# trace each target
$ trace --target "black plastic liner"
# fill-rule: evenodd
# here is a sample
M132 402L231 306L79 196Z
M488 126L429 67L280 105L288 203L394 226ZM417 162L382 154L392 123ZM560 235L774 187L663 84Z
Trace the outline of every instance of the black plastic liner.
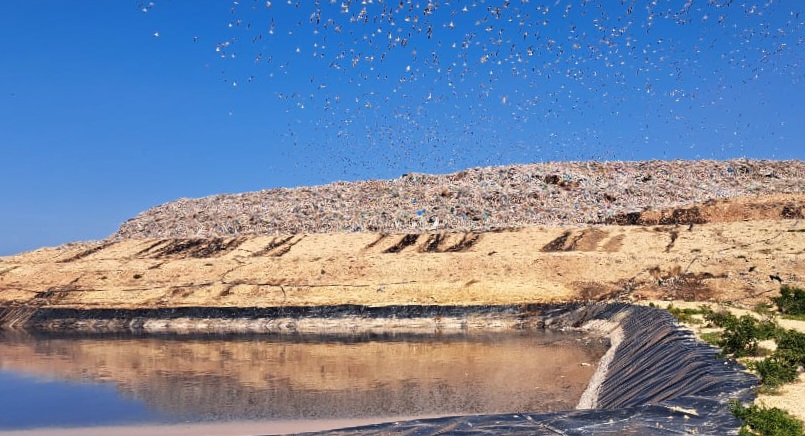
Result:
M25 306L0 308L0 329L52 333L105 334L251 334L299 334L332 333L340 329L349 332L360 332L370 327L375 334L387 331L393 334L404 333L402 325L406 324L410 330L425 334L442 333L465 329L513 329L531 330L545 327L545 321L583 305L577 303L559 305L525 304L521 305L435 306L405 305L375 307L358 305L264 307L195 307L128 309L81 309ZM386 331L382 326L384 321L405 321L401 323L390 322ZM305 327L299 326L305 320Z
M188 307L137 309L82 309L60 308L37 308L32 310L22 324L29 330L36 330L43 322L64 321L102 320L127 321L138 319L169 319L186 318L209 319L226 319L297 318L335 318L351 316L366 318L429 318L450 316L463 317L470 315L520 315L561 313L580 304L554 305L525 304L527 305L439 306L401 305L375 307L360 305L309 306L263 307ZM6 312L11 309L0 309L0 318Z

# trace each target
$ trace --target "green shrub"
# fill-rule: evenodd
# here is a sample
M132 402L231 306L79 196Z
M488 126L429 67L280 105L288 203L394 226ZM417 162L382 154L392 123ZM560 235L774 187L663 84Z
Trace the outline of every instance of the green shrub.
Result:
M728 326L734 325L738 323L738 318L730 312L723 310L717 312L711 311L709 313L705 313L704 317L706 321L715 326L725 328Z
M763 436L803 436L803 423L786 412L777 408L767 408L763 406L753 405L746 407L736 402L732 404L731 409L734 415L743 422L739 435L744 436L758 435Z
M805 353L805 334L794 330L783 330L777 334L777 344L779 349L786 349Z
M744 315L734 322L725 326L721 339L718 344L726 354L731 354L737 357L753 356L757 354L758 348L758 329L757 322L751 315Z
M701 339L705 342L709 344L717 347L721 339L721 332L709 332L707 333L701 333Z
M785 359L795 366L805 366L805 334L792 330L783 330L777 334L776 340L777 344L777 349L776 354Z
M801 315L805 314L805 292L801 289L783 285L780 290L780 296L776 297L772 297L772 299L778 307L779 311L784 314L797 315Z
M762 302L756 304L753 309L757 313L765 317L770 318L774 316L774 312L772 306L768 303Z
M732 354L736 357L753 356L758 354L758 341L775 338L779 330L778 326L771 316L759 321L750 315L744 315L739 318L727 311L709 312L704 314L705 319L711 324L724 329L717 344L722 348L725 354Z
M776 355L773 355L763 360L754 362L750 362L748 366L756 371L761 378L763 386L774 389L786 383L794 382L798 376L796 366L792 365L789 361Z
M701 309L694 309L686 308L688 309L677 308L669 304L666 309L676 318L678 322L688 324L699 324L702 322L698 319L692 316L702 314L705 312Z
M759 321L755 320L755 336L760 340L765 340L772 339L776 338L779 328L776 322L771 319L766 319Z

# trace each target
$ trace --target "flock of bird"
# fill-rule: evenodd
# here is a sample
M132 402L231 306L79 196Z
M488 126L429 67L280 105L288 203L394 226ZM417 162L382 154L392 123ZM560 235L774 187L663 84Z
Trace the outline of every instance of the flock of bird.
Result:
M288 125L288 137L336 148L361 147L392 159L427 160L435 155L460 167L467 154L485 150L490 160L522 160L542 147L560 149L567 153L602 153L613 138L657 147L656 131L675 131L680 142L696 141L696 131L713 128L740 132L739 122L705 126L707 114L721 113L735 98L741 84L761 80L801 80L804 24L794 3L769 0L591 0L509 1L345 0L283 1L243 0L232 2L225 22L230 36L222 41L207 42L202 34L193 41L209 44L223 60L221 80L234 87L261 81L272 81L277 105L305 122ZM153 10L155 3L140 4L143 13ZM622 132L611 132L620 119Z

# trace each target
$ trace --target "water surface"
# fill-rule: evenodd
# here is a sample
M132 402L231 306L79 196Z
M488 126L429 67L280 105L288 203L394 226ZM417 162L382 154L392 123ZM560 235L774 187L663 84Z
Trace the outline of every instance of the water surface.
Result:
M549 332L531 332L520 334L476 334L449 336L339 336L113 337L66 337L7 334L0 336L0 425L0 431L48 427L73 427L259 421L267 424L264 433L272 433L271 423L314 423L319 422L360 423L426 416L560 410L574 407L605 348L576 334Z

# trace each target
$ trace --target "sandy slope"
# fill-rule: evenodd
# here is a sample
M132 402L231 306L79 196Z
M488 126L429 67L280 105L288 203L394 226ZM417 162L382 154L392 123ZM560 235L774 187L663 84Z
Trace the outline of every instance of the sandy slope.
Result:
M75 308L210 306L271 306L353 304L380 305L411 304L499 304L567 301L618 296L625 299L666 298L751 304L779 290L779 281L805 287L805 222L795 219L766 219L764 203L780 205L780 198L725 201L702 211L708 224L673 225L572 227L535 227L488 233L442 233L411 235L382 235L365 233L271 236L231 239L185 240L132 240L80 243L0 258L0 304ZM803 196L788 196L788 204L805 204Z

